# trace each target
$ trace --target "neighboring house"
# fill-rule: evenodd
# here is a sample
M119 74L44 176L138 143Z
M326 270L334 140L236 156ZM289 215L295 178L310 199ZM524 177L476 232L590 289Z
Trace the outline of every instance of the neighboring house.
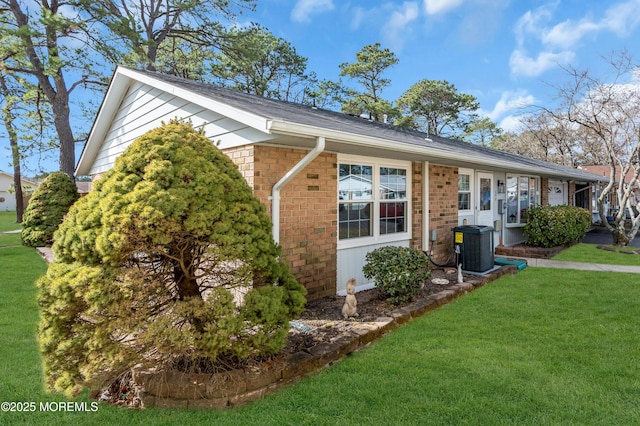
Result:
M619 209L618 201L615 193L617 190L617 185L614 185L609 196L606 197L604 204L606 216L613 216ZM610 165L592 165L590 166L579 166L580 169L594 174L606 177L608 181L610 173ZM638 210L638 204L640 201L640 180L637 180L631 194L628 203L629 206ZM627 173L624 179L624 181L627 185L633 180L634 170L632 167ZM598 210L597 201L597 196L601 193L598 191L592 195L593 199L593 209L596 214ZM619 179L619 175L620 171L618 170L618 176L615 177L617 182Z
M16 211L16 201L14 185L14 176L10 174L0 171L0 211ZM21 179L23 191L34 190L37 184L26 179ZM26 199L29 197L23 197ZM25 207L26 209L26 202Z
M188 119L232 159L272 217L274 238L282 247L282 258L307 290L309 299L345 292L347 278L356 277L359 290L373 286L362 274L365 255L374 248L390 245L410 246L420 250L432 249L435 262L447 262L453 250L453 228L464 223L495 226L495 244L513 245L521 242L526 209L535 204L549 204L549 188L553 188L553 202L570 202L577 189L589 186L603 178L586 172L461 142L437 137L314 107L268 99L153 72L119 67L115 72L78 164L76 175L90 175L95 179L113 166L115 160L137 137L173 118Z

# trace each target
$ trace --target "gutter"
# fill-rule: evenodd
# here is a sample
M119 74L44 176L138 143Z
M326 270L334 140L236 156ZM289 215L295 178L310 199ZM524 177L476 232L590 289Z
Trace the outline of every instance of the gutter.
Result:
M280 226L280 191L287 183L324 151L325 147L325 138L320 136L316 137L316 145L306 156L295 165L272 187L272 194L270 198L272 210L272 235L276 244L279 244Z
M472 163L476 166L494 167L500 170L509 170L520 173L535 174L545 177L569 178L575 180L596 181L595 177L603 178L597 175L590 177L588 172L572 173L572 169L565 171L539 165L519 164L514 165L502 159L491 158L488 153L481 157L470 157L470 153L459 153L453 149L449 150L435 149L429 146L399 143L393 140L339 131L310 125L294 123L278 119L272 119L267 122L267 133L296 136L315 135L344 144L381 149L415 155L423 155L430 158L428 162L435 163L440 159L468 163ZM431 140L427 138L425 140L428 144Z

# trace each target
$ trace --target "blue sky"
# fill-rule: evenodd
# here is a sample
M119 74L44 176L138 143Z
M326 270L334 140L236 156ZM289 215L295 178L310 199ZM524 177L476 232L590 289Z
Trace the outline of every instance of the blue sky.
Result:
M560 66L570 66L598 71L606 66L600 57L625 48L640 61L640 0L622 0L618 1L584 0L545 1L535 0L425 0L415 1L259 0L254 19L294 45L300 54L309 58L308 69L316 71L320 78L338 79L340 62L355 62L355 54L365 45L378 42L395 53L400 61L386 75L393 82L381 95L388 100L395 100L413 84L422 79L446 80L455 85L458 91L476 96L481 106L481 113L509 131L518 128L515 116L527 105L550 105L556 92L552 87L568 80Z
M552 106L557 89L552 88L569 80L560 66L571 66L600 73L605 67L601 56L626 49L640 62L640 0L603 1L599 0L418 0L414 1L314 0L257 0L256 11L240 16L240 24L255 21L293 44L300 55L308 58L308 71L315 71L320 78L338 80L340 63L355 61L355 55L363 46L377 42L395 53L400 61L385 75L393 82L382 94L387 100L395 100L413 84L422 79L446 80L455 85L459 92L472 94L480 101L481 112L506 130L517 130L517 116L524 107L531 105ZM8 143L0 130L0 160L0 170L10 171ZM53 155L53 160L44 163L47 170L55 170L57 155ZM36 160L30 159L27 165L32 169L37 168Z

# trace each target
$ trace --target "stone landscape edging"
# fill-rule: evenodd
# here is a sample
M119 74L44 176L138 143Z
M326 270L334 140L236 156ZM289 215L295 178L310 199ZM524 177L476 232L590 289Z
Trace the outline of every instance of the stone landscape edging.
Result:
M270 363L263 363L261 368L234 370L212 374L195 374L173 371L140 371L132 369L133 380L142 390L140 395L144 407L207 408L226 408L235 407L261 398L313 374L343 359L348 355L375 341L386 333L428 313L487 283L507 274L516 274L518 270L516 266L508 265L475 280L454 285L445 290L391 312L390 316L377 318L375 322L359 323L364 327L354 327L353 334L343 336L332 342L321 343L305 351L298 352Z

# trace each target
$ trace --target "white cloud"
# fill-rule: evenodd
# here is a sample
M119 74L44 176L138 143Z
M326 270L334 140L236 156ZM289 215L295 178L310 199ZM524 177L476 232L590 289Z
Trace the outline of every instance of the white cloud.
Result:
M291 19L296 22L303 23L311 22L310 15L318 14L329 11L334 10L334 5L332 0L298 0L291 13Z
M547 45L556 46L560 48L567 49L575 45L587 35L597 32L602 27L598 24L587 19L584 19L577 23L568 20L556 25L549 30L544 32L542 36L542 42Z
M520 133L522 130L522 125L521 116L517 115L510 115L501 120L498 125L503 131L507 132L516 133Z
M447 12L461 5L465 0L424 0L424 8L425 12L429 15L434 15Z
M537 58L530 57L525 50L517 49L512 52L509 62L511 74L530 77L538 77L546 71L559 65L565 65L571 63L575 57L575 53L571 51L565 51L556 53L545 51L538 54Z
M350 27L351 30L357 30L366 17L366 13L362 8L358 7L353 10L352 15Z
M518 49L522 50L527 41L536 40L542 44L545 50L560 49L565 51L554 55L566 55L566 50L571 49L587 37L606 31L611 32L621 37L626 36L640 24L640 0L629 0L609 7L599 20L587 15L577 20L569 19L551 26L549 24L559 3L552 3L527 12L518 19L514 30ZM540 66L545 59L547 55L543 52L539 56L537 61ZM514 56L518 56L515 51Z
M518 20L515 27L516 40L519 46L522 46L529 35L534 35L534 37L538 37L543 31L543 22L549 20L552 16L554 5L548 5L546 6L540 7L533 11L528 11L522 16Z
M489 112L485 112L486 116L493 121L497 120L506 113L517 110L521 110L529 106L533 105L536 101L535 97L524 90L520 90L515 92L511 91L507 91L502 93L500 98L494 106L493 110Z
M640 0L632 0L611 7L607 10L604 17L601 22L602 27L617 34L619 36L623 37L627 35L640 24Z
M620 37L625 37L640 24L640 0L633 0L621 3L611 7L606 10L602 19L598 20L594 20L589 17L582 18L579 21L567 20L554 26L550 29L544 31L542 39L543 43L550 45L558 46L562 48L569 48L575 45L588 35L604 31L612 32Z
M383 32L389 44L392 51L398 51L402 49L403 45L404 37L407 31L407 26L418 18L419 14L419 8L417 2L404 2L401 9L393 12L383 28Z

